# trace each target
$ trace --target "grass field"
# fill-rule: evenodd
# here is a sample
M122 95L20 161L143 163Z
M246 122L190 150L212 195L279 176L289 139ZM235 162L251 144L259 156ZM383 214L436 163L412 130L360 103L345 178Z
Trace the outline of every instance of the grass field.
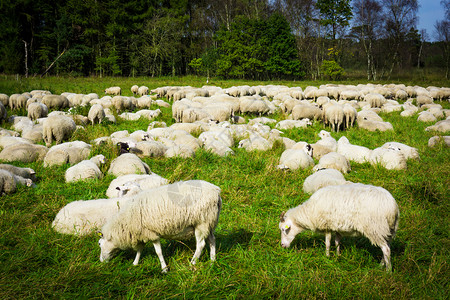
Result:
M195 241L163 241L162 246L166 261L170 267L168 274L162 274L159 261L151 244L147 245L138 266L131 265L135 254L125 250L106 264L99 261L98 236L94 234L83 237L62 235L52 230L51 223L61 207L74 200L104 198L106 190L113 177L109 175L100 180L67 184L64 180L64 172L69 166L44 168L41 162L29 164L37 173L37 185L35 189L20 188L16 194L0 196L0 299L48 298L67 299L90 298L163 299L234 298L335 299L347 298L368 299L448 299L450 275L449 264L449 219L450 149L442 144L428 149L427 140L436 133L423 130L431 123L417 122L417 115L406 119L396 112L380 116L394 125L394 131L372 133L355 127L343 132L331 134L337 139L345 134L352 143L373 149L389 141L396 141L418 148L421 160L408 162L408 170L390 171L378 166L352 163L352 171L345 176L347 180L380 186L391 192L400 206L400 227L392 246L393 273L387 273L378 266L383 253L363 237L344 237L340 256L325 257L324 236L308 232L299 235L288 250L280 247L279 213L304 202L310 196L302 192L303 180L312 173L311 169L285 172L275 168L285 147L278 143L271 151L250 153L235 147L235 156L219 157L200 148L193 159L144 158L152 171L172 181L199 179L208 181L222 188L223 207L216 232L217 244L217 262L210 263L208 246L194 268L189 263L195 249ZM120 85L131 96L129 89L133 84L146 85L151 88L167 85L182 85L203 86L203 78L56 78L20 80L5 76L0 79L0 93L9 94L37 89L48 89L54 93L71 92L100 94L107 86ZM130 132L140 129L146 130L150 121L119 121L115 124L87 125L85 131L78 131L71 139L87 141L125 129ZM317 133L324 128L320 122L311 127L286 131L284 136L313 143L318 140ZM241 84L268 84L270 83L211 80L210 84L225 87ZM93 147L92 155L103 153L110 160L117 156L112 147ZM172 124L171 109L163 108L159 120ZM294 86L320 85L316 82L269 82ZM442 86L443 82L415 82L410 84ZM278 114L272 117L280 120L285 117ZM450 108L449 102L440 104L445 108ZM1 126L9 129L9 123Z

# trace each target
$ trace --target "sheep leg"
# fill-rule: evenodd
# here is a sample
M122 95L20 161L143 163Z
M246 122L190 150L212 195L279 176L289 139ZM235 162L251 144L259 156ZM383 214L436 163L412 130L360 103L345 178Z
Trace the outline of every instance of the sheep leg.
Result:
M336 231L335 240L336 252L339 257L340 254L340 243L342 236L337 232Z
M154 248L157 255L160 261L162 270L163 273L167 273L167 266L162 253L161 245L159 240L153 242Z
M391 254L390 248L388 243L381 245L381 249L383 253L383 258L381 262L381 265L385 265L386 267L386 271L389 272L393 269L392 268L390 258L390 252Z
M191 264L194 265L196 264L197 258L198 260L206 243L205 240L203 230L201 230L205 228L197 228L195 229L196 245L196 250L192 259L191 260Z
M327 232L325 235L326 252L326 256L330 256L330 252L331 236L331 232Z
M216 241L215 237L213 233L210 233L209 237L208 235L208 240L210 248L210 255L211 261L215 261L216 251Z
M138 265L140 258L141 255L144 247L144 244L140 243L137 246L137 252L134 262L133 260L133 265Z

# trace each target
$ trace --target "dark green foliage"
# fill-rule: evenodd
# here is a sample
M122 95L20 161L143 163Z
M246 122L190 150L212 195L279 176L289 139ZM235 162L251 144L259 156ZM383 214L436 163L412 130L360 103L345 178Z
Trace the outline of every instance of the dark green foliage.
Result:
M325 78L333 80L338 80L342 78L345 73L344 70L336 61L332 60L324 60L322 63L321 67L321 71Z

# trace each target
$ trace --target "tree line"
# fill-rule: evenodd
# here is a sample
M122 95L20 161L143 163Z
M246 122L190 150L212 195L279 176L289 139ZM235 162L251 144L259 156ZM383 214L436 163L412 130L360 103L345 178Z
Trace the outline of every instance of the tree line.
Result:
M338 79L344 75L345 70L364 70L369 81L387 78L399 70L430 68L440 69L448 79L450 59L450 0L442 0L441 4L446 13L444 20L438 20L432 33L417 29L418 0L155 0L82 0L33 0L4 0L0 10L0 73L30 76L59 75L88 76L155 76L196 74L201 75L264 80L277 79L329 78Z

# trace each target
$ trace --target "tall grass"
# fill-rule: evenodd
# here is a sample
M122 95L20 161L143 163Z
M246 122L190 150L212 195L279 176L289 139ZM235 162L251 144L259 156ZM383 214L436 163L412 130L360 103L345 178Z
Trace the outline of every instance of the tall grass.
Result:
M195 249L195 241L163 241L163 253L171 270L165 275L161 273L159 261L151 245L147 245L139 265L132 266L133 251L123 251L108 263L99 263L98 237L94 234L83 237L58 234L52 230L51 223L59 209L73 200L105 198L105 192L113 177L108 175L102 179L89 182L64 183L64 172L69 166L44 168L41 161L28 165L36 170L38 179L35 189L20 188L16 194L0 196L0 299L40 298L165 298L169 299L192 298L278 298L439 299L448 299L449 265L449 148L441 144L434 148L427 148L427 140L436 133L423 131L429 124L416 122L417 117L403 118L395 112L390 114L382 114L383 119L392 123L395 131L373 133L356 128L332 134L336 138L346 135L352 143L374 148L390 141L397 141L416 147L419 151L421 160L408 162L408 169L403 171L390 171L378 166L353 163L351 172L345 176L348 180L381 186L391 192L399 204L401 216L400 227L392 247L393 273L387 273L379 265L383 253L365 238L350 237L344 238L341 256L325 256L324 237L318 234L305 233L298 236L289 249L282 249L279 244L278 218L281 212L298 205L310 197L302 191L303 180L311 173L311 169L286 172L275 169L284 147L279 143L270 151L248 153L242 149L235 148L235 155L221 158L200 148L193 159L167 158L144 158L152 171L172 181L195 179L203 179L222 188L223 207L216 232L217 242L217 262L210 263L207 248L194 268L189 263ZM156 87L160 82L148 82L144 79L77 79L73 82L53 84L57 79L53 78L48 81L42 80L40 87L54 91L95 92L108 85L130 85L134 82ZM71 138L87 141L124 129L131 131L147 128L148 121L140 120L136 122L119 120L117 124L87 125L85 131L79 131ZM324 128L321 123L308 128L286 131L284 136L313 143L318 139L317 133ZM94 147L92 155L103 153L111 160L117 156L114 146L106 147ZM163 114L157 119L171 123L171 109L163 109ZM23 92L32 88L30 84L18 91ZM1 92L12 93L15 86ZM223 85L233 85L239 82L227 82ZM449 103L442 103L443 107L450 108Z

